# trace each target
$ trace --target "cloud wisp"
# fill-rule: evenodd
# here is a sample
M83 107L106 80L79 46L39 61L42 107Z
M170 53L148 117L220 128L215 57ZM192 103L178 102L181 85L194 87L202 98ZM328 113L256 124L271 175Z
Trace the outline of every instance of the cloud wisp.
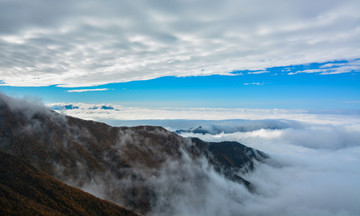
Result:
M249 72L246 74L260 74L269 73L269 71L264 70L260 71Z
M228 0L223 2L211 1L203 1L191 2L178 0L169 2L140 0L132 2L109 1L105 4L101 1L92 1L88 4L72 1L45 2L41 0L27 1L6 1L0 1L0 51L0 69L1 85L20 86L41 86L56 85L64 87L76 87L95 86L109 83L151 79L166 76L190 76L218 74L223 75L230 75L232 71L247 70L264 70L271 67L306 64L308 63L358 59L360 51L359 43L360 33L358 24L360 19L359 13L360 5L357 0L305 2L298 0L285 3L279 0L269 2L265 0L255 1L244 1ZM344 73L348 71L338 69L335 73Z
M265 84L262 82L253 82L251 83L244 83L244 85L255 85L260 86Z
M110 89L106 88L98 88L96 89L77 89L67 90L67 92L71 93L75 93L73 92L78 93L87 92L102 91L107 91Z
M308 69L300 71L287 73L290 75L294 75L300 73L317 73L321 75L327 75L336 74L347 73L356 72L360 70L360 59L358 59L353 61L345 63L331 63L325 64L321 66L317 69Z

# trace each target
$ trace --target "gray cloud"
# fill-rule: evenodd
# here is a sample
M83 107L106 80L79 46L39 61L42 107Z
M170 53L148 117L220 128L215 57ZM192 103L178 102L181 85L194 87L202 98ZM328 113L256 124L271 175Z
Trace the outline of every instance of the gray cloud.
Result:
M39 1L4 1L0 1L0 50L0 76L5 85L22 86L36 86L57 85L69 87L90 86L116 82L149 79L164 76L177 76L223 74L242 69L261 70L274 66L282 66L345 59L349 60L359 58L360 48L354 45L359 43L359 17L360 4L356 1L319 1L315 2L293 1L286 3L282 1L214 1L199 1L195 2L183 1L133 1L129 2L109 1L105 3L101 1L61 1L57 2Z

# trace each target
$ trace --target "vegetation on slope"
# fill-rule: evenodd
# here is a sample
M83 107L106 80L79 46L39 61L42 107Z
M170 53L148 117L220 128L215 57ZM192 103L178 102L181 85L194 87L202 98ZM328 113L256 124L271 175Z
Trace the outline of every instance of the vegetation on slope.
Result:
M107 215L130 216L135 216L136 214L130 211L116 205L108 201L102 200L80 190L67 185L57 180L45 173L29 165L22 160L13 155L0 151L0 215L90 215Z

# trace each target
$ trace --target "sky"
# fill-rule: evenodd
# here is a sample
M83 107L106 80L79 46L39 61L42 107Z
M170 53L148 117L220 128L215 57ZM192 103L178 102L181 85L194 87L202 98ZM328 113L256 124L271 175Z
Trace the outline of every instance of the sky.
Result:
M193 185L175 184L191 195L178 198L177 194L169 200L179 210L177 215L189 215L187 209L193 210L198 215L208 215L226 206L227 215L238 215L238 210L247 215L359 215L360 143L360 0L222 0L183 0L163 1L159 0L103 1L98 0L60 1L38 0L0 0L0 93L42 103L61 113L85 119L101 121L114 126L147 124L163 126L170 130L195 128L199 126L223 128L223 132L216 134L181 134L185 136L196 136L207 141L234 140L263 151L270 155L278 164L263 164L246 177L260 189L259 194L248 194L240 187L212 173L207 173L209 190L203 193L205 202L197 209L198 193L194 195Z
M0 0L0 91L8 95L18 97L34 97L46 103L87 103L96 104L105 103L138 107L188 107L272 109L342 110L360 110L360 2L356 0L333 1L329 0L305 1L267 1L263 0L247 1L228 0L224 1L84 1Z

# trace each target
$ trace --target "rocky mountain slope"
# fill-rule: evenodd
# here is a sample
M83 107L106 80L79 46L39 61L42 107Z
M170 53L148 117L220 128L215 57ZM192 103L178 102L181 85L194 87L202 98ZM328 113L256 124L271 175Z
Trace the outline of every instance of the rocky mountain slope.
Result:
M155 209L162 212L171 212L172 205L168 203L166 197L174 194L181 194L184 189L184 185L200 185L209 180L208 171L212 170L230 180L242 184L251 190L251 183L242 178L242 174L254 168L254 162L264 160L267 156L263 153L234 142L228 143L210 143L195 139L184 138L163 128L151 126L125 127L111 127L103 123L88 121L61 115L43 106L30 103L23 100L15 99L0 94L0 149L13 154L39 169L66 183L136 211L139 215L151 212ZM194 188L201 191L201 187Z
M0 214L3 215L61 215L91 215L98 216L100 215L133 216L137 215L130 211L120 207L108 201L102 200L80 190L67 185L59 181L45 173L33 167L17 157L13 155L0 151Z

